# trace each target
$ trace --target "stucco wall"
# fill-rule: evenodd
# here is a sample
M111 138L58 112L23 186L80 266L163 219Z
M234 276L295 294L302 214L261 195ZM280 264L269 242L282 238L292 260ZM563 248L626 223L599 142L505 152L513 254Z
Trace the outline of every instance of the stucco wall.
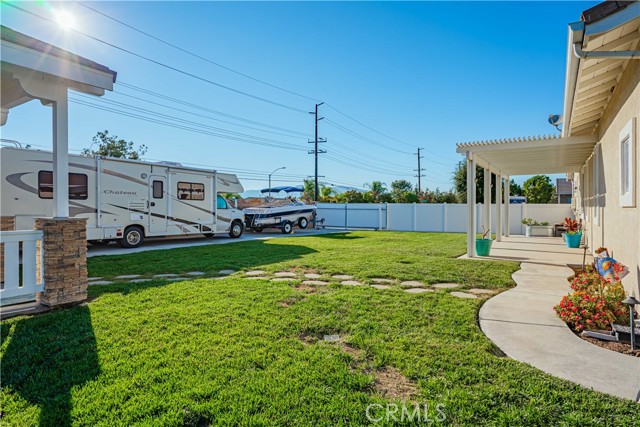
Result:
M581 215L585 220L585 233L592 251L601 246L607 247L612 251L615 258L630 268L631 273L622 281L628 293L634 290L636 297L640 294L640 174L637 170L639 166L640 140L638 129L640 122L640 60L631 60L622 76L600 122L597 132L600 141L590 159L586 162L579 188L585 198L585 208ZM635 207L620 207L620 178L619 135L621 130L633 117L636 122L635 147L636 157L635 166L636 170L635 185L636 192ZM579 207L581 200L576 200Z

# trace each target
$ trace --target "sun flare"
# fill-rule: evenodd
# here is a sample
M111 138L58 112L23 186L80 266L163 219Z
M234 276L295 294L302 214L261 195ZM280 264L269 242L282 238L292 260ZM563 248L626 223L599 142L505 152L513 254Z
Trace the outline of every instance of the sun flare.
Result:
M64 10L60 10L55 13L57 22L63 29L68 30L75 28L76 24L75 17L68 11Z

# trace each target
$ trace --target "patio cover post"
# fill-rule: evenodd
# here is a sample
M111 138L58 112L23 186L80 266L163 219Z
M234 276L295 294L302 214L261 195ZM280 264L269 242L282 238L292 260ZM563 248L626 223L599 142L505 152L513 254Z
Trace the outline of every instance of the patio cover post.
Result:
M476 163L471 152L467 151L466 153L467 163L467 257L472 258L476 256L475 245L476 223L476 182L475 175Z
M503 230L502 209L502 175L498 174L496 177L496 186L495 190L496 206L496 238L497 242L502 241Z
M507 175L505 178L504 190L505 216L504 214L505 219L504 236L509 238L510 234L510 177Z
M53 216L56 218L69 218L69 186L68 177L69 173L68 156L68 94L67 87L59 86L57 89L57 95L52 107L53 113L53 189L54 209Z
M484 167L484 182L483 197L484 195L483 204L483 216L482 225L484 226L484 230L491 230L491 211L492 207L491 202L491 177L492 175L490 169ZM489 238L491 238L491 231L489 231Z

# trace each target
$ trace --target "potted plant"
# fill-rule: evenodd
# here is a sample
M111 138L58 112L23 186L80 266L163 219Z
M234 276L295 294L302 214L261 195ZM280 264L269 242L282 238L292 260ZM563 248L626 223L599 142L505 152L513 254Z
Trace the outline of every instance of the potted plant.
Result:
M566 244L568 248L578 248L580 245L582 237L582 233L581 226L577 221L570 218L565 218L563 226L564 226L565 230L564 236Z
M476 238L476 254L479 256L489 256L491 248L492 243L492 239L487 237L490 231L490 229L485 230L485 226L482 226L483 233L481 238Z
M548 221L538 222L530 218L524 218L521 223L526 226L526 237L553 237L554 227L549 225Z

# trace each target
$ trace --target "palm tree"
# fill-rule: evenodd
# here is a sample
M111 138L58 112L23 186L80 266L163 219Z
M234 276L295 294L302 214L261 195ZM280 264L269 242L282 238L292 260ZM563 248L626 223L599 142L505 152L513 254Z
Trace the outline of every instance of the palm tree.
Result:
M331 202L332 200L333 189L331 187L327 186L322 186L320 189L320 200L323 202Z
M365 189L367 186L370 190L369 192L371 196L373 201L377 203L379 196L387 192L386 184L381 182L382 181L374 181L370 184L366 183L364 185Z
M315 195L315 183L313 179L309 178L308 179L304 179L304 183L303 188L304 188L303 197L304 198L308 200L313 200Z

